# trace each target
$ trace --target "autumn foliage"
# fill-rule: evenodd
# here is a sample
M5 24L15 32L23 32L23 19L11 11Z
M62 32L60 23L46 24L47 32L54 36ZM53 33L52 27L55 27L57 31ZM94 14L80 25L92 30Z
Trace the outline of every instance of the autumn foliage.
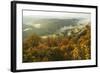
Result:
M91 36L90 27L91 26L87 25L83 28L84 30L80 33L82 34L76 34L69 36L65 36L67 35L63 36L53 37L42 38L39 36L35 34L32 34L32 36L30 36L26 39L23 40L23 62L36 62L51 61L62 61L67 60L65 61L70 60L84 60L91 59Z

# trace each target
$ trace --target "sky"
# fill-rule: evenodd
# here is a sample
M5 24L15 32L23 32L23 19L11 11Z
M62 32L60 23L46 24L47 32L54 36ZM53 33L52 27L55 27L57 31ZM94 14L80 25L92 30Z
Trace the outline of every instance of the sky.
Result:
M63 19L76 18L81 18L90 19L91 18L91 14L89 13L83 13L69 12L53 12L47 11L49 12L45 11L23 11L23 16L25 17L29 17L40 18L44 18L48 19L53 18L59 19Z

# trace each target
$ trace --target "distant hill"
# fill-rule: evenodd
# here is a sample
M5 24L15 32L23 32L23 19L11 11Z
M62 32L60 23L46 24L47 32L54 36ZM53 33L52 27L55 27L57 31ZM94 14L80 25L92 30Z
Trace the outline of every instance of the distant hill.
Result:
M79 25L78 22L79 22L84 19L79 18L81 19L75 18L77 19L73 18L75 19L38 19L32 20L31 18L30 23L28 21L24 22L23 23L22 29L23 33L23 38L26 38L32 34L34 34L34 33L40 36L51 35L57 33L63 32L65 30L70 30L70 29ZM39 28L35 27L35 25L38 25L39 23ZM30 19L26 19L23 21L28 20Z

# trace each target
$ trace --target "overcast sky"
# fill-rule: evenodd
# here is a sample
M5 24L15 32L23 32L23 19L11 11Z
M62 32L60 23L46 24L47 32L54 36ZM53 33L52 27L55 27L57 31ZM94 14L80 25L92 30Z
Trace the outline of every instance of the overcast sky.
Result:
M44 18L49 19L50 18L63 19L76 18L83 18L90 19L91 18L91 14L89 13L83 13L69 12L51 12L37 11L23 11L23 16L26 17L40 18Z

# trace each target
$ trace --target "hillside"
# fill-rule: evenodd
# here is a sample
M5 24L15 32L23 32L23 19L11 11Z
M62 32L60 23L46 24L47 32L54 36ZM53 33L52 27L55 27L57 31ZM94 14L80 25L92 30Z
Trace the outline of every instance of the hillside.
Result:
M67 60L65 61L70 60L86 60L91 59L91 40L90 23L87 24L81 25L80 25L72 27L70 27L70 29L65 26L64 26L52 33L48 35L42 36L39 35L35 33L32 34L23 40L23 62L35 62L52 61L62 61Z

